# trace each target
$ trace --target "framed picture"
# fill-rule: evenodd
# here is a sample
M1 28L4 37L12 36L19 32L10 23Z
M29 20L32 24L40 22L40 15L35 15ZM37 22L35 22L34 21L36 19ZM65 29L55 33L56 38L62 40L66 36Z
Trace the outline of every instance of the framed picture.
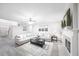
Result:
M43 31L44 31L44 28L40 29Z
M48 28L45 28L45 31L48 31Z
M40 31L41 31L40 27L39 30Z

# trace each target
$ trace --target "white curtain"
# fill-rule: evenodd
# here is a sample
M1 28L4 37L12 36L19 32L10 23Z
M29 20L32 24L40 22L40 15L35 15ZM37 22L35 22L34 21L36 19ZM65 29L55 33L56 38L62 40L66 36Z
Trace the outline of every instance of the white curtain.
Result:
M9 25L5 23L0 22L0 36L7 36L8 34L9 29Z

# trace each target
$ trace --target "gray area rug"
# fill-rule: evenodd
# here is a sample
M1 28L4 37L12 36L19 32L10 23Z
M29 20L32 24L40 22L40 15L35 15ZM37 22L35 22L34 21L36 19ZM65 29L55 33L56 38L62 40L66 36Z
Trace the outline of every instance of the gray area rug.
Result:
M16 48L18 49L16 50L20 51L21 49L21 54L23 54L22 50L23 51L26 51L24 52L26 55L27 51L29 55L34 56L47 56L48 55L49 45L51 43L46 43L43 47L43 48L40 47L36 45L29 43L27 43L25 44Z

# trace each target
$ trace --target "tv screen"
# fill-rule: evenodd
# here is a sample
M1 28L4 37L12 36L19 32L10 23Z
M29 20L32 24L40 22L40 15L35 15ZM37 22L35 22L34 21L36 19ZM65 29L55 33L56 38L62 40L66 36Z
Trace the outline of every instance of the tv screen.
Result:
M72 25L72 21L71 17L70 8L69 8L63 18L63 21L61 21L62 26L61 24L62 28L63 28L67 26L71 27Z
M70 13L70 9L68 9L67 14L67 26L71 26L72 21Z

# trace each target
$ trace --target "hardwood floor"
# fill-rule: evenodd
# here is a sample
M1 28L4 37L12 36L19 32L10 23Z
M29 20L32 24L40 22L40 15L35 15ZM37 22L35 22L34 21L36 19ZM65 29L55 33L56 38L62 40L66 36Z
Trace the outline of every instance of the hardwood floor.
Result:
M27 43L21 46L17 47L15 45L15 40L10 39L7 37L0 37L0 56L59 56L60 52L59 54L60 50L59 52L59 47L57 43L58 42L47 42L45 43L49 45L49 47L44 48L46 49L42 48L41 48L37 46L33 45L29 43Z

